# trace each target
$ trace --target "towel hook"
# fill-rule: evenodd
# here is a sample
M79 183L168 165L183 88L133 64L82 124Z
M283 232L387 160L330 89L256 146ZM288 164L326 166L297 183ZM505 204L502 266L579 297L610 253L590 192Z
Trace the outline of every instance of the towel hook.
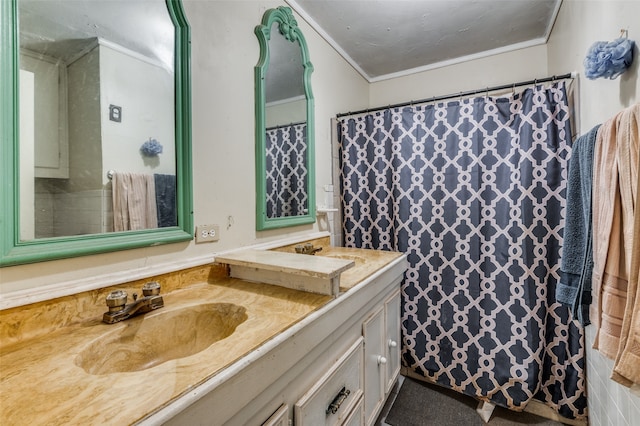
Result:
M622 38L624 34L624 36L625 39L628 38L628 30L623 28L620 30L620 34L619 38Z

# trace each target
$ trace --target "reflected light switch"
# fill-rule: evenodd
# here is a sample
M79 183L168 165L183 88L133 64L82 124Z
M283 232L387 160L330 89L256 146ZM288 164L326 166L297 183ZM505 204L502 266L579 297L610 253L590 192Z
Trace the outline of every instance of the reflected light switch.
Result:
M122 112L122 107L111 104L109 107L109 119L112 121L117 122L121 122Z

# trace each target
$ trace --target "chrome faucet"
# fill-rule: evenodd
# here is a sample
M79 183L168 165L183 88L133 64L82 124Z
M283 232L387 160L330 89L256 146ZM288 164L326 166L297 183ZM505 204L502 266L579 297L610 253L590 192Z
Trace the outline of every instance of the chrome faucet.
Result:
M303 245L296 245L295 248L296 253L302 254L313 255L317 252L321 251L323 247L316 247L311 243L307 243Z
M142 287L143 297L139 298L135 292L133 295L134 302L127 304L128 293L123 290L116 290L111 292L106 298L106 303L108 307L108 312L103 313L103 322L110 324L116 323L140 314L164 307L164 302L162 296L160 296L160 284L157 282L148 282Z

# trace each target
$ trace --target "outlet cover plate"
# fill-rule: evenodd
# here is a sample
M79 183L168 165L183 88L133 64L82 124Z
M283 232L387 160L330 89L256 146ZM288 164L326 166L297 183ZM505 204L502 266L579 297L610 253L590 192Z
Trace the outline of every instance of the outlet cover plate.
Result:
M211 225L197 225L196 230L195 237L196 243L200 243L211 242L219 241L220 235L220 227L216 223Z

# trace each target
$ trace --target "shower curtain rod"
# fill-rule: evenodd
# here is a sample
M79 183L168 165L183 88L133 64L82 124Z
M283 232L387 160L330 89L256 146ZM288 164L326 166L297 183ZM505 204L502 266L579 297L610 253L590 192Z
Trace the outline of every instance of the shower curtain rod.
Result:
M435 102L449 99L460 98L481 93L486 93L518 87L553 81L567 79L573 79L577 77L577 72L572 72L566 74L521 82L485 88L441 96L434 97L415 101L406 102L378 107L365 109L353 112L343 113L336 114L336 118L373 112L394 108L426 103Z
M304 124L306 124L306 119L305 121L293 122L289 124L283 124L270 127L269 127L264 130L272 130L286 127L299 125Z

